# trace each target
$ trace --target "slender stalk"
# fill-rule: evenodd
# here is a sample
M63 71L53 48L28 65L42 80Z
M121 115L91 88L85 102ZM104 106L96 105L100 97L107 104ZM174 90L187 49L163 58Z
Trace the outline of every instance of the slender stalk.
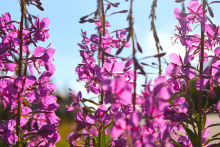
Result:
M130 1L130 5L129 20L129 26L130 34L132 38L133 54L134 71L134 90L133 105L133 111L135 111L136 99L136 76L137 78L136 72L137 68L136 67L136 63L137 61L135 55L136 51L135 47L134 36L133 21L133 15L132 17L133 11L133 0Z
M199 90L198 97L198 110L199 118L198 133L198 139L199 147L203 146L202 145L202 117L201 119L202 111L202 90ZM203 67L204 55L204 32L202 31L202 27L201 30L201 54L200 67L200 71L199 72L201 77L203 71ZM205 2L206 1L202 0L203 6L203 12L205 12ZM203 24L201 22L201 28ZM202 85L202 82L201 83Z
M160 48L162 51L162 46L160 45L159 38L157 34L156 27L154 23L156 16L155 10L157 6L157 0L153 0L153 3L151 7L151 12L149 18L151 18L151 30L153 31L153 35L155 40L155 44L157 49L157 53L160 54ZM158 61L159 63L158 68L159 66L159 70L158 74L161 75L162 73L161 57L158 57Z
M104 4L103 0L101 0L102 10L102 18L103 32L103 36L105 36L105 15L104 8ZM104 92L102 89L101 94L101 104L103 104L104 98ZM102 50L102 66L103 68L104 61L104 57L103 48Z
M103 31L102 29L103 33L103 36L105 36L105 17L104 4L103 0L101 0L101 7L102 15L102 19ZM103 142L103 125L101 124L99 128L98 139L98 147L101 147L103 143L102 140ZM101 104L105 103L104 102L104 92L102 88L101 93ZM100 51L102 52L102 66L103 68L104 60L104 55L103 48L102 47L99 49L103 49ZM101 42L100 43L101 45Z
M132 37L133 51L133 61L135 61L134 64L134 92L133 105L133 111L135 111L136 99L136 64L137 60L136 62L135 52L134 41L133 33L133 29L132 31Z
M20 77L22 73L22 61L23 63L22 55L23 37L22 33L23 31L24 14L24 0L20 0L21 14L20 29L19 36L21 43L20 42L19 58L18 73L18 77ZM18 94L18 99L17 97L18 103L17 113L16 128L16 134L18 137L18 141L16 145L17 147L21 146L19 139L20 141L20 127L21 111L21 103L22 99L20 97L20 91Z

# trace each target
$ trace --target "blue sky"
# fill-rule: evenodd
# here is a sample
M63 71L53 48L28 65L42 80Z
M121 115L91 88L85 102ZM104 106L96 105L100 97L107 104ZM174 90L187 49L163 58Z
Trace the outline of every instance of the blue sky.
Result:
M88 36L97 32L95 29L95 25L90 23L78 24L79 18L95 11L96 7L96 0L41 0L45 10L41 11L32 6L28 8L29 12L35 15L39 15L41 19L45 17L50 18L50 24L49 28L50 38L43 43L38 44L45 47L51 42L51 47L56 49L56 52L54 56L55 61L56 71L52 79L57 86L59 91L64 91L68 90L68 87L77 90L75 91L81 90L85 94L84 86L84 82L78 83L76 82L77 76L75 73L75 68L81 61L78 50L80 49L76 44L81 42L80 30L82 29L87 32ZM174 0L158 0L158 6L156 10L157 19L155 23L157 29L158 35L165 52L167 52L166 58L169 62L168 54L174 52L182 55L183 56L185 52L184 48L180 44L173 46L171 44L171 38L173 35L175 26L178 22L175 18L173 12L174 8L177 7L181 9L181 3L175 3ZM140 58L144 56L156 54L155 44L152 33L150 30L150 21L149 16L152 3L152 0L134 0L134 13L135 23L134 27L140 44L142 47L144 53L142 55L138 54ZM18 0L5 0L1 2L0 9L0 13L10 12L12 20L20 21L20 9ZM117 29L122 29L128 27L128 23L126 20L127 14L118 14L108 17L107 19L112 27L109 30L109 32L113 31ZM122 1L118 8L112 8L109 13L126 9L129 9L129 2L125 2L125 0L110 0L114 2ZM220 16L216 16L219 13L218 4L213 8L215 15L214 21L217 25L220 21ZM125 56L133 51L127 48L123 50L121 55ZM150 59L144 61L147 63L155 62L158 60ZM148 67L147 71L154 72L158 71ZM185 5L187 6L190 0L186 0ZM167 65L162 65L164 69Z

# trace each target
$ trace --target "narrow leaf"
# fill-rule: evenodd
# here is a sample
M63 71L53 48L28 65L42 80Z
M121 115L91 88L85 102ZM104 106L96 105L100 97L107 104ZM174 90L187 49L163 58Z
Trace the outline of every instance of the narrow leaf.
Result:
M211 17L214 18L214 14L211 8L209 7L208 6L208 10Z
M96 136L93 135L92 137L93 143L93 147L97 147L97 140L98 140Z
M90 135L88 135L86 139L86 144L85 145L86 147L90 147Z
M170 140L178 147L182 147L179 143L170 137Z
M188 128L183 122L182 125L184 128L187 134L190 139L190 140L193 145L193 147L197 147L198 145L196 137L196 135L189 129Z
M167 53L161 53L159 54L153 56L155 57L161 57L165 55Z
M184 0L175 0L176 3L180 3L186 1Z
M121 11L117 12L119 13L127 13L129 11L127 10L123 10Z
M220 126L220 123L214 123L216 124L212 124L207 127L206 128L206 129L211 127Z
M111 4L108 4L107 9L106 7L105 13L111 8Z
M208 4L216 3L220 3L220 1L213 1Z
M115 57L115 56L107 52L103 51L104 55L106 56Z
M44 8L39 5L36 5L36 6L39 10L44 11Z
M138 42L137 43L137 47L140 53L141 52L142 53L143 52L141 47L140 46Z
M212 138L216 137L220 135L220 133L218 133L214 135L210 138Z
M124 47L124 45L122 45L121 48L120 47L116 53L116 55L120 54Z

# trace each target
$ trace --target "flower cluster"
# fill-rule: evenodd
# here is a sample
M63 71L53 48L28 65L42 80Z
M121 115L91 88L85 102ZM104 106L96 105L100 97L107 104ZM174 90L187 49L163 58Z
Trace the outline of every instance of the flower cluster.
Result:
M2 107L10 112L11 116L8 120L2 121L0 123L0 144L7 144L11 146L19 143L19 145L24 144L28 146L55 146L55 143L59 141L60 137L56 127L59 123L59 119L55 113L59 106L57 103L57 99L55 95L53 95L56 89L56 84L50 83L50 79L54 73L55 67L52 62L55 49L51 48L49 44L46 48L35 45L40 41L45 41L49 36L47 27L49 26L50 22L49 18L40 19L38 15L34 24L29 28L24 28L20 27L20 29L16 28L15 21L11 20L11 17L9 13L5 13L0 19L0 35L1 39L0 48L0 68L3 74L4 75L0 75L0 103ZM35 47L33 51L30 50L30 45L34 45ZM38 73L38 76L35 76L34 73ZM19 23L21 27L24 24Z
M80 50L80 55L82 58L82 63L76 67L76 72L80 81L85 81L85 86L88 93L92 92L94 94L104 96L104 104L95 102L91 100L82 97L81 91L76 94L72 91L73 102L67 107L67 111L72 111L78 109L77 113L75 117L76 121L76 126L70 134L68 140L70 144L75 146L80 145L86 145L95 146L99 144L101 139L110 131L110 136L114 139L103 144L108 145L124 147L128 144L135 146L140 146L173 145L170 141L170 131L174 125L171 125L167 119L164 119L165 112L169 110L169 103L166 101L171 97L173 93L169 88L164 85L166 78L165 76L160 76L155 80L153 89L152 90L150 81L140 95L136 95L136 109L133 111L133 102L134 96L133 91L135 86L134 79L135 72L138 79L138 74L136 71L132 70L133 59L131 58L112 57L112 51L115 47L118 51L122 46L130 48L130 43L125 39L127 36L127 29L116 30L115 38L108 33L107 27L110 27L109 23L105 22L105 29L103 28L103 18L98 23L94 23L98 26L99 35L93 34L88 38L86 32L82 31L82 43L78 43L78 46L83 50ZM98 52L98 56L102 61L102 66L95 60L94 56L95 52ZM93 107L89 107L84 104L87 102L96 105L97 109ZM80 103L86 106L81 108ZM103 30L106 30L104 35Z
M144 146L148 147L165 146L173 147L178 146L208 146L211 140L216 139L208 139L209 134L210 120L206 119L206 115L210 112L215 112L219 113L219 103L214 107L208 108L206 106L202 112L201 108L197 114L194 107L190 104L190 100L187 100L181 95L188 94L185 90L190 86L188 81L196 80L196 88L201 92L205 90L210 98L214 98L215 94L213 87L214 80L219 82L220 66L219 57L220 54L219 49L219 26L214 25L206 13L211 11L210 7L208 3L199 4L198 0L191 0L187 8L189 13L181 12L180 8L175 8L174 14L179 23L176 27L177 33L174 38L174 44L178 41L188 49L184 59L175 53L169 55L171 64L167 66L165 71L169 79L164 76L158 76L155 81L150 80L144 87L146 87L140 93L136 92L136 80L140 75L138 76L137 70L141 70L140 74L145 74L144 70L140 65L135 56L135 41L136 37L133 28L132 7L128 15L129 27L125 29L113 31L115 36L110 34L107 28L111 27L109 23L105 20L106 14L111 5L116 7L119 3L112 3L108 1L108 7L104 13L103 0L100 11L102 11L102 16L99 20L91 19L85 20L89 15L81 18L81 24L88 21L96 23L99 35L93 34L88 38L86 32L82 31L82 42L77 44L81 48L80 53L83 62L76 67L76 71L79 81L84 81L87 93L92 93L100 96L101 102L97 103L89 99L83 98L80 91L77 95L72 91L73 102L67 107L67 111L72 111L78 109L75 117L76 121L76 126L70 134L68 140L71 146L83 145L88 146L113 146L122 147L131 146L140 147ZM133 52L133 58L130 57L124 58L112 55L115 47L117 51L116 55L120 53L124 47L130 48L129 38L132 38ZM201 27L201 36L197 34L190 35L192 31L191 26L198 23ZM194 60L198 55L200 68L193 67L190 62ZM211 64L203 70L203 63L208 62L208 58L211 58ZM110 131L111 140L106 140L106 134ZM206 85L210 80L210 90L205 89ZM160 58L163 54L156 55L143 58L155 57ZM140 45L136 42L138 50L142 52ZM95 60L94 56L97 51L98 57L98 61ZM88 106L84 103L87 102L97 107ZM209 56L208 53L213 51L214 55ZM188 129L188 125L192 126L193 130ZM184 130L186 135L181 134ZM175 92L179 94L174 96ZM82 103L84 107L80 107ZM178 0L181 2L185 0ZM197 126L198 130L195 130Z

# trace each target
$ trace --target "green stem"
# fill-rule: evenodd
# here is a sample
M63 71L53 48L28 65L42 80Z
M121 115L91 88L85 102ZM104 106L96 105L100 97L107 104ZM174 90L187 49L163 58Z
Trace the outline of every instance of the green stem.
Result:
M18 74L18 77L20 77L22 73L22 64L23 60L22 57L22 53L23 47L22 49L23 43L23 36L22 34L23 30L24 14L24 0L22 0L20 1L21 13L21 17L20 28L19 37L21 41L20 45L19 56ZM18 142L16 144L17 147L21 146L20 141L20 127L21 111L21 101L22 99L20 97L20 93L19 91L17 99L18 101L17 115L16 126L16 134L18 137Z
M198 111L199 117L198 132L198 139L199 147L203 146L202 145L202 117L201 119L202 113L202 90L199 90L198 97ZM204 33L201 28L201 55L200 66L200 76L202 75L203 69L204 53ZM206 1L202 0L203 6L203 12L205 12L205 2ZM202 27L203 24L201 22L201 27Z
M103 36L105 36L105 17L104 4L103 0L101 0L101 4L102 18L103 32ZM101 124L99 129L98 138L98 147L101 147L103 143L102 142L103 138L102 140L103 134L103 125ZM104 102L104 92L102 88L101 93L101 104L105 103ZM104 54L102 46L100 49L101 49L102 55L102 66L103 68L104 60ZM101 42L100 43L101 45Z
M134 71L134 89L133 104L133 111L135 111L136 99L136 76L137 78L136 71L137 70L136 63L137 62L136 59L135 55L136 53L135 44L134 40L134 36L133 21L133 15L132 17L133 11L133 0L131 0L130 3L130 7L129 18L130 16L129 21L130 34L132 38L133 54Z
M103 125L101 123L100 126L98 136L98 147L102 147L102 142L103 138L102 140L103 134Z
M104 8L104 4L103 0L101 0L102 8L102 18L103 32L103 36L105 36L105 15ZM105 103L104 102L104 92L102 89L101 94L101 104ZM102 50L102 66L103 68L104 61L104 57L103 48Z
M137 60L136 62L135 51L134 42L133 29L132 31L132 38L133 50L133 54L134 68L134 91L133 104L133 111L135 111L136 99L136 64Z

